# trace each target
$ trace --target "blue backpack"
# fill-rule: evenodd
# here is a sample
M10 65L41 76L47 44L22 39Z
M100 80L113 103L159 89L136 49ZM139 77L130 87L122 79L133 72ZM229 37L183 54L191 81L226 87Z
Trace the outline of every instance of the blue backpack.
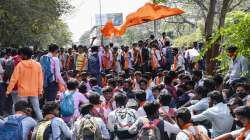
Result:
M23 129L21 121L27 117L28 116L21 116L19 117L12 116L8 117L7 123L6 121L2 127L0 127L1 132L0 130L0 139L3 140L22 140L23 138Z
M53 74L51 70L51 60L52 58L48 56L44 55L45 56L42 56L40 60L40 64L41 64L44 76L44 86L45 88L49 86L48 85L53 81Z
M73 93L68 93L70 94L63 93L63 99L60 103L61 115L65 117L70 116L72 116L74 113L74 102Z

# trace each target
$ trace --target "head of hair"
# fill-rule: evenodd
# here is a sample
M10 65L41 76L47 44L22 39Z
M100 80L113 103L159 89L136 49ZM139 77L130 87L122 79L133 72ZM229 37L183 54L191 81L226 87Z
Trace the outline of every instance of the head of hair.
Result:
M172 83L173 79L171 76L167 75L164 77L164 82L167 86L168 85Z
M48 47L48 51L53 53L54 52L58 51L59 50L59 46L55 44L50 44Z
M228 47L227 50L229 52L236 52L238 48L236 46L232 45Z
M249 89L249 85L246 83L237 83L235 86L235 88L242 87L246 90L248 91Z
M203 85L208 91L209 92L213 91L214 89L215 91L215 83L213 79L204 79Z
M89 79L90 86L94 86L98 85L98 82L96 78L93 77Z
M24 47L20 49L20 54L28 58L29 59L32 57L33 53L33 51L28 47Z
M250 120L250 107L246 106L241 106L239 107L234 110L234 114L240 116L247 118Z
M172 98L172 97L168 92L167 90L163 90L160 94L158 98L159 98L159 101L162 106L169 106L171 102Z
M148 81L147 80L143 78L143 80L142 78L139 82L139 84L143 83L148 84Z
M29 104L25 101L18 101L15 105L15 110L16 112L19 111L25 112L28 107L29 109Z
M194 70L193 72L193 76L197 76L200 80L202 77L202 71L198 70Z
M177 119L181 119L184 123L189 123L191 120L191 114L189 110L190 109L184 108L179 108L176 113L176 117Z
M94 105L100 104L100 95L98 93L94 92L92 92L89 97L88 100L89 98L89 103L90 103Z
M42 108L43 111L43 114L46 115L53 113L54 110L59 108L59 107L58 103L57 103L53 101L48 101L50 102L46 102L43 106L43 110Z
M127 102L127 97L124 93L120 92L118 92L117 94L116 92L114 99L115 97L115 101L118 106L126 106Z
M135 92L135 99L139 101L140 102L146 101L146 93L144 91L140 90L136 91Z
M92 108L93 110L93 105L91 104L85 104L82 106L81 107L80 111L81 109L81 115L83 116L91 113Z
M146 102L143 107L143 108L145 111L145 112L148 117L156 115L156 114L158 111L158 110L160 107L159 103L155 102Z
M85 94L83 93L87 93L88 92L87 87L83 82L82 84L80 84L79 88L79 92Z
M199 86L195 88L196 95L197 94L199 95L203 98L207 97L208 92L207 92L206 88L202 86Z
M99 46L92 46L91 48L91 52L98 52L98 50Z
M75 79L71 79L69 80L68 80L66 84L67 84L67 89L70 90L76 90L77 89L79 84L77 80Z
M229 106L238 105L239 106L243 106L243 102L241 98L237 97L233 97L235 98L231 98L228 103Z
M211 91L213 92L209 92L208 97L210 97L211 100L216 103L219 103L224 101L223 96L219 91Z
M221 75L217 74L213 77L213 81L214 80L216 86L218 86L222 84L223 82L223 77Z

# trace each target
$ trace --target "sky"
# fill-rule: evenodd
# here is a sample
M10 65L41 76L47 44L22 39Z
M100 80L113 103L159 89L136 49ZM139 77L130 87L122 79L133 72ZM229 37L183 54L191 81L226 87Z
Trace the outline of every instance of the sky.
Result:
M95 14L99 14L99 0L71 0L71 4L76 7L75 8L70 15L63 17L63 19L68 25L70 30L73 34L72 39L74 42L78 42L81 35L86 31L91 29L95 24ZM123 18L124 18L130 13L135 11L140 7L144 5L145 3L149 1L150 0L100 0L102 5L102 12L103 14L108 13L123 13Z

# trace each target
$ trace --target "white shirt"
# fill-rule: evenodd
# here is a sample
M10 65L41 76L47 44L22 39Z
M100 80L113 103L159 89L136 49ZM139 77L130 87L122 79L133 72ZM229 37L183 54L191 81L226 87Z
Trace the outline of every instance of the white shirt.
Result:
M233 120L234 120L227 105L223 103L219 103L213 106L214 107L209 108L203 112L201 114L192 116L192 120L195 122L199 121L208 120L212 123L212 128L213 134L212 132L212 137L215 137L231 131L232 126L233 124Z
M176 137L176 140L190 140L188 135L182 131L178 133ZM196 127L200 128L199 129L199 131L202 131L202 133L207 135L207 131L206 128L200 125ZM193 133L191 134L196 134L196 132L194 126L191 126L187 129Z
M142 117L146 116L146 113L144 109L142 108L144 107L139 107L137 111L136 112L137 117Z
M198 114L209 108L208 101L208 97L207 97L205 98L204 98L200 100L196 103L193 105L192 105L189 107L188 108L190 111L191 112L193 113L193 111L196 111Z

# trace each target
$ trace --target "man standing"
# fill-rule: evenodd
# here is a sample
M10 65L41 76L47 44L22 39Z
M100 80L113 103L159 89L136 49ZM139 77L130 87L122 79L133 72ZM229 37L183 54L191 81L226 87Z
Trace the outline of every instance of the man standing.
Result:
M42 120L42 115L41 111L39 107L39 100L37 96L42 95L43 87L43 75L41 65L35 61L31 59L31 57L33 53L31 49L27 47L20 49L20 52L22 60L15 68L9 83L6 94L9 95L12 91L15 85L17 84L18 93L16 98L14 102L20 101L21 100L26 101L30 100L37 117L38 120Z
M91 53L88 58L88 72L89 74L97 79L98 82L99 80L99 85L101 85L100 68L100 61L98 53L98 46L92 46L91 49Z
M234 46L231 46L227 49L228 55L231 58L232 62L229 67L229 72L228 70L227 77L229 78L227 82L225 83L229 84L233 84L237 82L242 82L248 78L249 76L249 64L248 59L243 56L238 56L237 51L238 48Z
M49 45L49 53L41 57L40 61L42 68L44 76L44 89L45 97L46 101L53 101L57 98L56 97L58 90L58 83L62 84L65 88L66 86L66 85L61 75L60 68L60 62L57 56L58 56L59 48L56 44L53 44Z

